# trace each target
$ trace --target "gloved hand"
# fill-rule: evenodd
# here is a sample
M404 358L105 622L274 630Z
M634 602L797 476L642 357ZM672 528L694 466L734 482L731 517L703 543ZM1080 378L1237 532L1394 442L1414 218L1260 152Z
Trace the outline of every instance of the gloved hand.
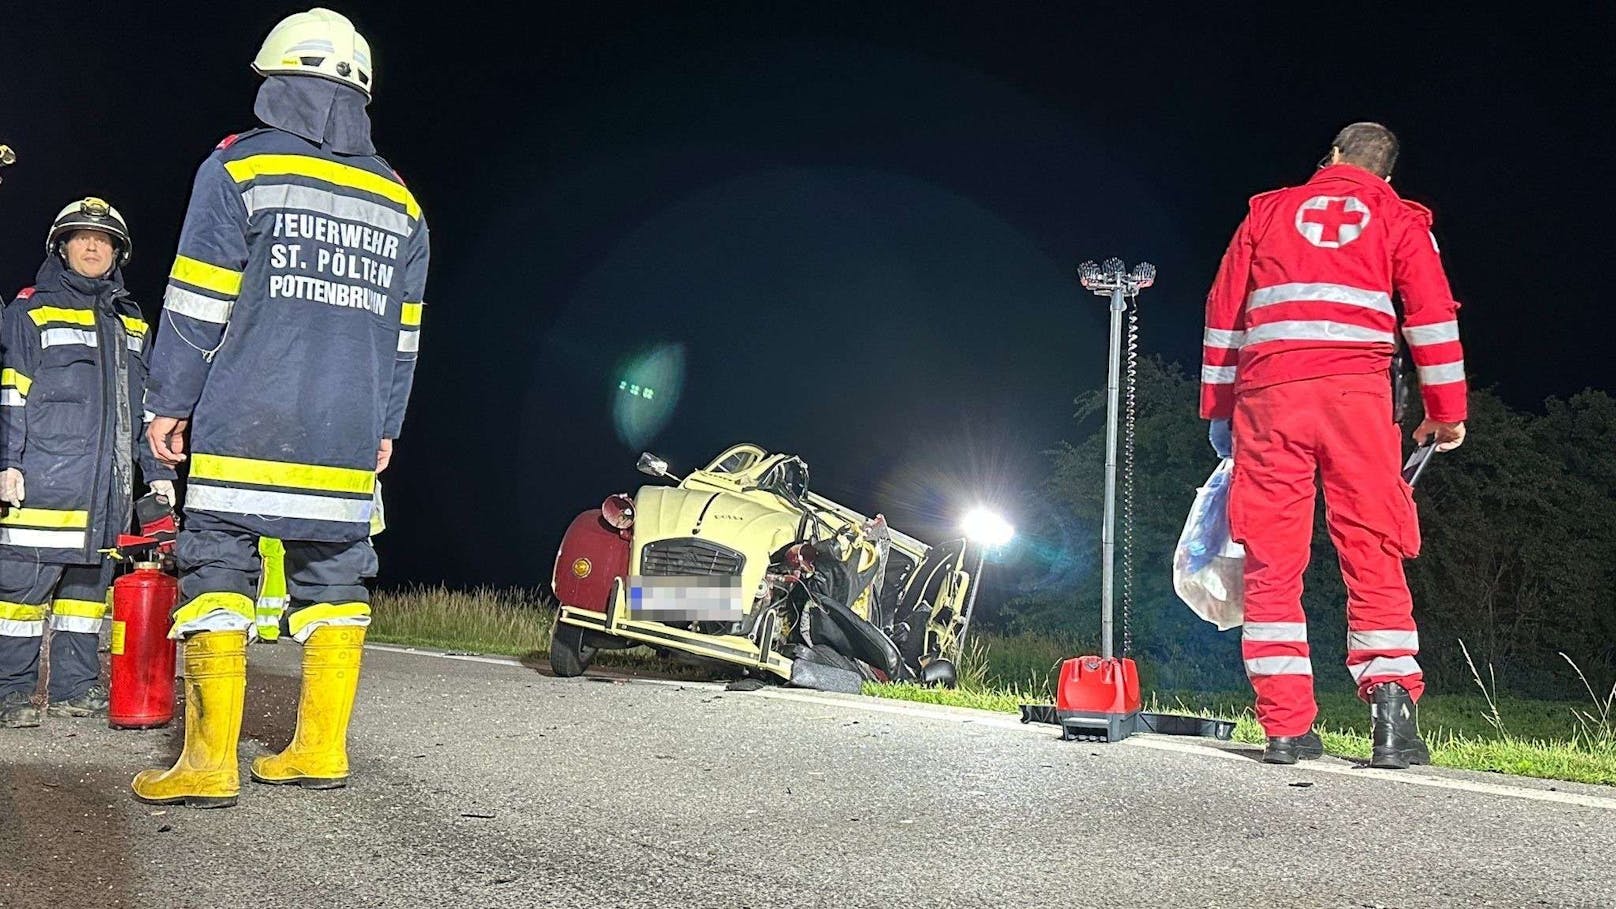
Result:
M160 503L171 506L175 503L175 492L173 480L155 480L149 483L150 491L155 494Z
M21 507L25 497L25 487L24 476L19 468L8 468L0 472L0 501L17 508Z
M1216 454L1221 458L1232 458L1232 438L1231 421L1227 419L1213 419L1209 425L1209 441Z

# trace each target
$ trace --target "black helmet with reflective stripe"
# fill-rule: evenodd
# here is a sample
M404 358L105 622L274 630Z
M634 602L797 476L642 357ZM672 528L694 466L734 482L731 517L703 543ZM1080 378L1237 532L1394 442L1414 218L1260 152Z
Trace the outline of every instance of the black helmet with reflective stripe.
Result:
M86 229L102 231L112 236L118 251L118 266L126 265L131 257L132 243L127 225L119 212L104 200L94 197L87 197L68 205L59 212L52 224L48 234L46 248L48 253L59 255L62 241L74 231Z

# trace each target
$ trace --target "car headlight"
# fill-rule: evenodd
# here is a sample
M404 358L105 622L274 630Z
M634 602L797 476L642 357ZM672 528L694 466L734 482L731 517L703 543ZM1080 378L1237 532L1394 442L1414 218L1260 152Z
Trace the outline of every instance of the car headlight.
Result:
M627 530L632 526L634 519L634 507L632 499L626 494L614 494L605 499L601 506L602 518L608 525L619 530Z

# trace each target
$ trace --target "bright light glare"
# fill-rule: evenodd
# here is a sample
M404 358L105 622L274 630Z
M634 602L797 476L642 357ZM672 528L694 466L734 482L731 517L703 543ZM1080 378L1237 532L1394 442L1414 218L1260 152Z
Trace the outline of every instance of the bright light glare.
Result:
M961 526L966 536L975 542L990 547L997 547L1007 544L1014 536L1014 529L1003 517L996 513L982 508L970 510L964 517Z

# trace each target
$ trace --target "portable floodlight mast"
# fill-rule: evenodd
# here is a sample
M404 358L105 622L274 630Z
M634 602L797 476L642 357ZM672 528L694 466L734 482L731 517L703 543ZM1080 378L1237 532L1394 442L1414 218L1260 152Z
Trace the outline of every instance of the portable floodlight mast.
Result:
M1086 261L1077 269L1083 288L1108 299L1110 315L1102 557L1101 655L1072 657L1061 664L1053 714L1067 738L1112 742L1126 738L1139 730L1141 698L1137 667L1127 655L1129 645L1127 606L1131 595L1131 569L1125 573L1123 656L1116 656L1114 624L1118 446L1124 364L1124 322L1136 319L1138 292L1154 283L1156 268L1148 263L1139 263L1130 271L1120 259L1112 258L1099 265ZM1133 398L1134 357L1136 333L1130 329L1127 335L1128 406L1127 410L1129 457L1125 502L1131 519Z
M1138 293L1154 283L1157 268L1149 263L1139 263L1130 271L1120 259L1112 258L1099 265L1089 260L1077 268L1082 287L1108 300L1110 315L1102 552L1101 654L1072 657L1061 662L1054 704L1021 704L1021 722L1058 725L1063 740L1117 742L1139 732L1174 735L1207 736L1227 741L1233 736L1234 722L1208 718L1144 712L1137 668L1130 656L1129 616L1132 588L1131 539ZM1125 527L1123 589L1123 645L1119 656L1114 645L1114 624L1119 425L1124 428L1123 521Z
M1152 285L1156 275L1156 266L1146 262L1138 263L1130 273L1121 259L1110 258L1101 266L1087 261L1078 267L1082 286L1097 295L1109 298L1110 322L1107 399L1106 453L1104 469L1104 507L1102 533L1102 612L1101 658L1107 660L1114 656L1114 626L1117 460L1124 321L1129 302L1137 297L1139 291Z

